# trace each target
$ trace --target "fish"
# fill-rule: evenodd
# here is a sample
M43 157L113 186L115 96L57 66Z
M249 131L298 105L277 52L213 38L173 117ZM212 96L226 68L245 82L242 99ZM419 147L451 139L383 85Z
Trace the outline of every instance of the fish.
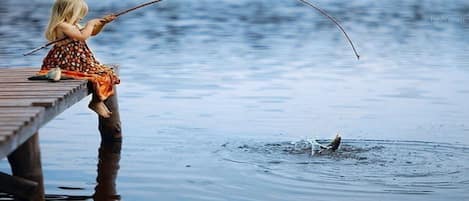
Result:
M334 152L339 149L341 142L341 136L338 134L337 133L335 137L329 144L325 145L324 145L320 143L316 141L318 140L311 140L310 142L312 146L311 152L312 150L312 155L323 154Z

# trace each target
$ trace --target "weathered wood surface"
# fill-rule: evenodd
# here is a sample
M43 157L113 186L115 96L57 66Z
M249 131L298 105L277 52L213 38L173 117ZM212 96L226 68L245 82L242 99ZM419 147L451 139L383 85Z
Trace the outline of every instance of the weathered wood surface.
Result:
M35 81L31 81L26 78L34 75L38 68L18 68L10 69L0 68L0 158L7 156L12 169L13 177L2 173L0 178L2 185L0 185L0 190L15 195L15 200L23 200L44 201L44 190L42 169L39 144L39 136L38 132L39 128L54 118L69 107L78 102L89 94L86 80L68 80L57 82L50 82L43 80Z
M34 75L38 68L0 68L0 159L7 156L12 169L13 176L0 173L0 183L5 184L0 186L0 190L15 195L15 200L23 200L44 201L44 188L39 143L39 136L38 132L39 128L54 118L69 107L78 102L89 94L88 83L86 80L63 80L59 82L37 81L31 81L26 79ZM114 95L104 102L113 113L109 119L99 118L99 128L103 142L109 141L113 143L121 143L121 125L117 99L117 95ZM111 194L115 194L115 189L115 185L109 185L114 188Z
M88 95L87 81L83 80L63 80L59 82L50 82L42 80L38 81L31 81L26 79L34 75L39 68L0 68L0 158L3 158L12 152L29 138L42 126L68 108Z

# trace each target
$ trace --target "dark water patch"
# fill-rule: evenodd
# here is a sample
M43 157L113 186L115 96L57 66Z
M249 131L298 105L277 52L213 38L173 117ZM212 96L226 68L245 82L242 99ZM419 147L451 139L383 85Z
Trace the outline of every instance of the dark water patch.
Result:
M60 189L67 190L85 190L85 188L77 187L62 186L57 187Z
M68 195L50 194L46 194L45 196L45 200L48 201L84 201L93 200L93 196L88 196L72 195ZM5 201L11 201L15 200L13 196L8 194L0 193L0 200ZM107 199L116 201L120 200L120 196L118 197L110 197Z

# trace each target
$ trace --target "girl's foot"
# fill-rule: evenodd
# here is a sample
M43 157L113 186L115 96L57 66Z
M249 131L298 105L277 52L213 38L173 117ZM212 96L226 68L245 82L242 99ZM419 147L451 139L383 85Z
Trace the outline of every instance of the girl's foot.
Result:
M104 103L101 101L91 101L88 107L95 112L100 116L104 118L109 118L111 114L108 110Z
M101 102L104 104L102 104L104 108L109 115L113 114L112 113L109 109L104 103L105 102Z

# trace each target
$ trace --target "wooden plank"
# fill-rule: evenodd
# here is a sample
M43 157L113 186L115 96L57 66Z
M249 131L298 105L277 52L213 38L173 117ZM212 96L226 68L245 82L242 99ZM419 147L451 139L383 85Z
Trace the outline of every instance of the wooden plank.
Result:
M3 111L13 111L22 110L26 110L30 111L28 110L39 111L43 111L44 109L45 108L37 107L22 107L10 108L12 107L4 108L0 107L0 112Z
M29 119L30 121L38 115L36 114L28 114L25 113L21 114L1 114L0 117L0 121L4 120L6 121L8 119Z
M14 83L16 82L11 83L12 84L17 85L22 83L27 84L50 84L48 85L54 84L58 85L63 84L78 84L84 82L86 82L86 80L61 80L57 82L52 82L48 80L21 80L21 82L17 83L19 82ZM6 85L11 84L9 83L5 83L1 85ZM0 78L0 79L4 79L2 78Z
M0 116L0 121L4 121L17 120L15 119L22 120L24 119L28 121L33 121L37 116L38 115L23 114L21 115L14 115L4 116Z
M43 80L27 80L27 78L22 79L18 79L2 78L0 80L0 84L9 83L28 83L43 82L47 82L49 81ZM58 82L76 83L87 82L87 80L71 79L67 79L69 80L62 80Z
M0 146L5 145L3 144L8 144L9 141L11 141L12 137L14 134L14 132L12 131L0 131Z
M73 82L47 82L49 81L43 82L34 82L30 81L32 82L28 84L8 84L10 83L0 84L0 85L2 88L9 87L19 88L19 89L27 87L44 88L64 88L71 87L86 86L86 82L79 83Z
M0 107L0 114L20 113L37 113L43 111L37 108L39 107Z
M53 95L43 94L41 95L22 95L0 96L0 99L40 99L55 98L60 100L64 98L66 94L58 95Z
M50 100L54 101L58 99L56 98L47 98L43 99L33 98L2 98L1 100L0 98L0 102L15 102L19 101L30 102L41 101L46 100Z
M53 96L66 95L66 93L54 91L47 91L46 93L42 91L16 91L14 92L0 92L0 97L7 96L38 96L49 95Z
M11 82L15 80L12 78L5 78L5 80L10 80L10 82L5 82L7 83L1 83L1 85L16 84L24 83L25 84L35 84L39 83L48 84L59 84L80 83L88 81L86 80L80 80L76 79L76 80L73 79L61 80L57 82L52 82L48 80L19 80L22 82ZM3 78L0 78L0 80L3 80Z
M37 72L41 70L39 69L18 69L10 70L12 69L8 70L1 70L0 68L0 72L5 73L3 74L14 73L22 73Z
M50 96L61 96L65 97L74 92L72 91L53 91L43 90L41 91L16 91L4 92L0 92L0 96L2 96L6 98L13 96L41 96L45 95Z
M14 134L18 131L19 128L12 126L4 126L0 127L0 133L2 136Z
M79 86L86 86L87 82L47 82L49 81L43 82L39 82L27 81L30 83L10 83L0 83L0 86L10 86L18 88L21 88L27 86L44 87L42 88L49 87L59 87L64 86L68 87Z
M0 125L1 127L6 126L11 126L20 127L27 124L27 122L25 121L12 121L4 122L0 121Z
M17 67L13 68L0 68L0 72L36 72L41 68L20 68L22 67L16 68Z
M7 127L4 128L0 128L0 135L5 136L3 135L8 135L12 134L14 130L12 130L10 129L9 131Z
M57 101L60 101L58 99L54 98L49 98L45 99L0 99L0 106L7 107L18 107L37 106L50 107L55 105Z
M2 96L4 97L0 97L0 101L5 100L36 100L41 100L40 96L8 96ZM65 95L55 96L47 96L47 94L41 96L46 97L41 99L58 99L63 97Z
M20 128L10 127L0 127L0 133L4 133L4 136L9 136L7 141L0 142L0 158L4 157L16 149L20 145L28 139L43 125L50 121L69 107L73 105L81 100L85 97L89 95L89 92L85 82L81 87L77 87L72 90L67 90L68 95L62 100L58 100L54 106L46 108L43 112L38 113L36 117L26 125ZM24 113L20 107L11 107L10 112L16 110L17 114ZM0 106L0 112L6 108ZM14 116L20 116L19 114ZM14 133L13 135L10 133Z
M9 116L11 117L0 116L0 123L9 122L27 122L32 120L34 118L31 116L19 116L13 117Z
M0 73L0 78L25 78L30 77L38 74L34 73L15 73L7 72L5 73Z
M12 84L19 83L44 83L53 84L72 83L76 83L87 82L87 80L81 79L64 79L57 82L53 82L48 80L27 80L27 77L7 77L1 78L0 76L0 80L8 80L8 82L4 82L0 84L3 85L4 85L12 83Z
M23 66L2 66L4 67L0 67L0 70L23 70L38 69L39 67Z
M11 94L0 96L0 99L32 99L36 98L37 99L41 99L38 97L51 98L62 98L67 94L65 93L52 94L46 93L31 95L24 95L26 94L19 95L15 93L11 93Z
M0 72L17 73L20 72L36 72L40 71L40 68L28 68L26 69L16 68L14 69L0 69Z
M23 87L19 88L0 88L0 92L11 92L30 91L43 91L46 93L48 92L46 91L57 92L57 91L64 92L71 92L75 91L79 88L82 88L80 87L73 88L69 87L46 87L48 88L40 87Z
M25 86L20 86L8 88L1 88L0 86L0 92L5 92L22 91L33 91L38 90L51 91L67 91L72 90L78 87L82 87L79 84L77 87L65 86L29 86L31 87Z
M29 87L41 87L45 89L49 88L50 87L68 87L72 88L73 87L78 87L82 85L79 83L71 83L59 82L55 83L51 82L42 82L40 83L31 83L13 84L7 83L9 84L0 84L0 87L16 88Z
M40 113L26 112L19 112L3 113L4 112L0 113L0 117L22 117L33 116L38 114Z
M38 72L38 70L32 70L34 71L28 70L24 70L26 71L0 71L0 75L1 74L5 76L12 75L36 75Z
M55 82L53 82L51 82L44 80L22 80L8 79L8 81L1 82L4 80L0 78L0 85L13 84L23 84L40 83L54 83ZM77 80L71 79L69 80L62 80L58 82L56 82L55 83L74 83L78 84L81 83L87 82L87 80ZM7 80L6 78L5 80Z
M30 115L33 114L37 114L41 111L29 110L13 110L9 111L5 110L2 109L0 112L0 116L6 116L18 114L26 114ZM30 107L25 107L25 109L27 109ZM7 107L1 107L4 108L9 108ZM14 108L16 107L11 107Z
M18 116L14 117L8 116L0 116L0 123L11 122L28 121L32 119L34 117L30 115L24 116Z
M8 143L8 142L16 132L16 130L0 129L0 135L1 139L0 141L0 145Z
M44 81L30 81L25 79L30 76L34 75L40 68L18 69L0 69L0 158L7 156L12 167L13 175L22 177L37 182L38 189L31 193L19 192L27 187L14 187L12 188L19 196L30 197L25 195L27 194L36 196L30 200L44 200L43 182L37 131L42 126L74 104L90 94L89 93L86 80L65 80L55 83ZM13 182L5 182L6 180L2 178L1 182L11 189ZM0 175L7 179L14 178L7 175Z
M16 116L12 116L0 115L0 122L15 121L19 120L23 120L28 121L34 117L30 115Z
M14 78L15 79L11 78L1 78L0 80L0 84L4 83L17 82L33 82L31 81L26 78L22 78L18 79Z

